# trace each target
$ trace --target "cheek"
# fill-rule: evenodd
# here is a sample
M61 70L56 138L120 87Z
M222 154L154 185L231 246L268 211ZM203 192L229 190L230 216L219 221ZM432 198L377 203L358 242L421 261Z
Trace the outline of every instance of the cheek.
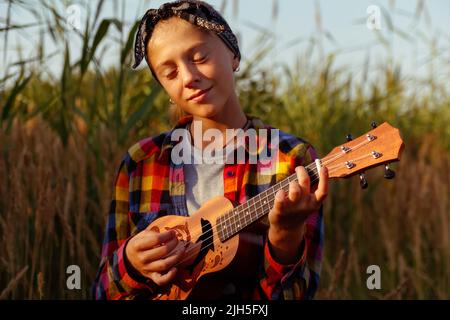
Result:
M217 84L220 89L220 91L227 95L229 95L234 89L234 79L233 72L228 69L228 67L226 68L222 68L217 72L218 76L216 77L217 81Z
M211 62L210 63L206 63L198 66L198 70L201 75L205 78L209 80L214 80L216 81L219 75L218 74L217 65L213 65L215 64Z
M211 60L204 64L199 66L199 68L202 72L207 78L214 78L216 81L219 80L221 81L233 79L233 69L231 61L230 62L229 57L223 54L219 54L211 58Z
M178 81L174 81L167 83L163 84L163 87L166 92L171 98L178 99L182 98L182 90L179 88L183 87L178 82Z
M223 62L218 61L218 62L214 64L206 65L203 68L202 74L207 78L214 81L215 85L220 88L221 91L229 91L234 85L234 80L232 68L231 66Z

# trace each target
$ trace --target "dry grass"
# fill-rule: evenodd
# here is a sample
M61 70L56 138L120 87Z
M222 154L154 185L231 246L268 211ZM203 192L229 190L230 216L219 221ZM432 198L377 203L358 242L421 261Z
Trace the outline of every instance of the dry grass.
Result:
M407 148L396 169L397 175L393 181L387 181L382 178L382 168L376 168L366 174L369 180L369 190L361 191L356 180L350 182L342 181L334 183L327 211L326 256L323 273L324 280L317 298L365 298L388 299L449 299L450 265L450 206L448 201L450 176L450 154L436 145L432 136L427 136L420 143L417 154L414 154ZM382 289L371 291L366 288L366 268L373 264L381 266ZM336 202L345 201L345 205L336 207Z
M85 140L80 135L73 135L65 148L60 140L41 120L36 119L25 126L17 124L9 137L0 133L0 142L2 154L0 161L0 172L4 178L1 185L0 211L2 242L0 250L2 258L2 284L19 273L22 277L16 277L15 289L7 296L11 298L88 298L88 291L74 292L65 289L66 267L71 264L79 265L83 271L83 284L85 289L92 281L98 261L101 236L109 203L107 194L111 194L111 183L118 160L110 165L102 180L94 174L96 170L96 160L93 155L89 154ZM29 266L24 275L23 271L24 266ZM104 142L108 141L108 136L104 135ZM121 157L118 149L117 156Z

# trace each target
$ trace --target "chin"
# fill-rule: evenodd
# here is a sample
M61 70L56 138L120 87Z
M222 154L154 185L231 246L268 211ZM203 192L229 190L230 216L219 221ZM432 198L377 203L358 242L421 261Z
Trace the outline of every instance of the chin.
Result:
M204 104L202 105L197 105L196 107L192 108L192 111L190 112L192 115L204 118L212 118L219 114L222 109L223 108L210 104Z

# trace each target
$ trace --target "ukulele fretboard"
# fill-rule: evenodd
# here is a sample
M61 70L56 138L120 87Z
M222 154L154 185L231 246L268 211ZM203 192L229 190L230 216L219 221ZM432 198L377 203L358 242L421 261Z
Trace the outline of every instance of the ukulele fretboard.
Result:
M254 222L260 219L267 214L268 214L272 207L277 192L282 188L287 194L289 187L289 183L293 181L297 181L297 175L294 173L286 178L250 199L246 202L236 207L219 217L217 221L217 225L218 235L221 241L223 242L230 238ZM319 176L316 164L312 163L305 167L305 168L310 178L311 187L318 182Z

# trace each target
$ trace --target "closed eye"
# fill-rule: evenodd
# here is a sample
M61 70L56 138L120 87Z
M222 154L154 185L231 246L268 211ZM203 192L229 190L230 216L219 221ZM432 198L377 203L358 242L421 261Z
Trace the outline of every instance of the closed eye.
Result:
M176 77L177 73L176 69L172 69L174 70L167 70L167 71L163 73L163 77L167 78L168 79L172 79Z
M203 56L194 57L194 59L192 61L195 63L201 63L206 62L206 61L208 57L208 55L201 55Z

